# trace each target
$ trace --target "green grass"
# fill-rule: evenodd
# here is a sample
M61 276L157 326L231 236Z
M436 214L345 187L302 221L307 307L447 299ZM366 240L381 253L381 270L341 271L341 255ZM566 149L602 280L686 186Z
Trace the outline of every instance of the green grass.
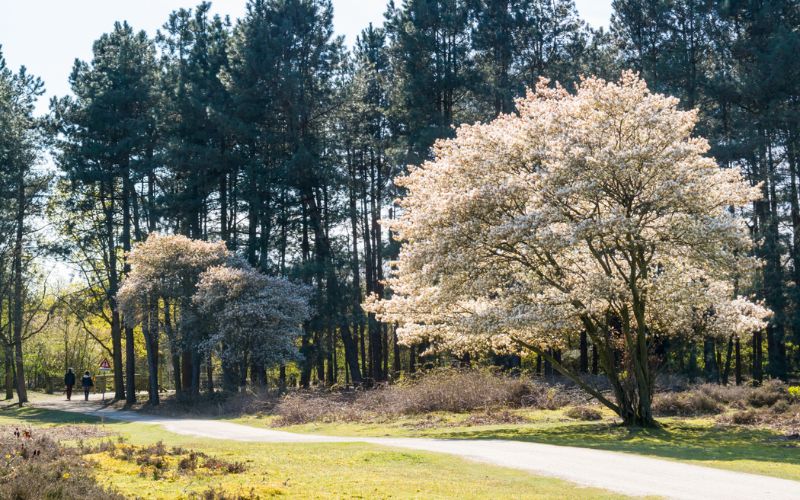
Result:
M538 477L524 472L479 464L440 454L392 449L356 443L314 444L272 444L232 442L177 435L150 424L106 421L102 424L110 431L124 436L131 445L149 445L161 440L168 446L179 446L196 450L230 461L246 462L247 471L241 474L207 477L174 475L158 480L138 476L138 466L102 454L90 457L98 464L96 472L100 481L127 495L155 499L179 498L204 491L211 486L223 488L230 493L248 493L252 491L263 498L278 495L294 498L570 498L590 499L621 498L617 494L576 486L557 479ZM0 410L0 425L28 425L40 427L100 423L97 418L70 413L24 408Z
M603 421L587 423L575 421L565 417L562 411L523 411L513 412L527 419L529 423L484 425L465 425L466 415L441 413L420 417L406 417L386 422L364 423L316 423L283 427L284 431L346 436L426 437L448 439L505 439L624 452L652 456L737 471L761 474L800 481L800 443L788 440L772 430L718 426L712 420L667 418L661 419L662 427L657 429L625 428L612 421L608 413ZM272 418L245 417L233 420L250 425L269 426Z

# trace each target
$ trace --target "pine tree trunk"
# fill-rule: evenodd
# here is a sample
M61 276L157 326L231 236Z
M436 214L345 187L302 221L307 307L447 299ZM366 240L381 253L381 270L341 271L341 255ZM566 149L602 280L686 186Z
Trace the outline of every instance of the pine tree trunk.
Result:
M127 255L131 250L131 215L130 208L131 188L128 167L126 166L123 171L122 207L123 211L122 245L125 256L124 257L123 273L126 278L129 275L131 268L127 260ZM126 343L125 369L127 381L126 393L127 397L127 403L132 404L136 402L135 372L136 367L135 360L135 345L134 332L133 328L129 326L125 326L124 330ZM153 369L150 365L148 369Z
M142 332L144 337L147 361L148 365L148 402L151 406L160 404L158 371L159 363L158 359L159 339L158 310L158 300L151 297L148 301L148 312L147 317L142 325ZM131 387L131 379L129 379L128 386ZM133 387L135 388L135 381Z
M111 324L112 354L114 370L114 386L115 394L114 399L119 400L125 399L124 367L122 353L122 327L119 313L117 307L116 295L119 288L119 279L117 267L117 252L114 227L114 193L113 182L108 185L103 184L99 187L101 191L100 202L103 207L104 216L106 248L108 263L107 273L109 282L107 295L111 316Z
M10 400L14 398L13 358L13 344L4 343L4 353L5 361L4 365L5 373L5 380L6 400Z
M211 353L209 353L206 359L206 371L207 387L207 391L210 395L214 393L213 361Z
M16 216L16 223L13 256L13 271L14 275L13 296L13 335L15 354L17 389L18 400L20 406L28 401L25 381L22 338L23 332L23 322L24 300L23 293L24 287L22 271L23 247L26 198L24 178L24 172L20 166L17 177Z
M727 386L729 383L729 379L730 371L732 363L732 358L734 341L732 335L728 340L725 360L723 373L722 374L722 384Z

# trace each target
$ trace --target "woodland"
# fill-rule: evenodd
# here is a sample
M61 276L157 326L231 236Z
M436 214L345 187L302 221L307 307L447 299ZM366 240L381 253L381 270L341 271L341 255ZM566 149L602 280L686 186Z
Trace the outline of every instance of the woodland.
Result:
M145 33L121 20L94 42L91 60L76 60L69 78L71 94L51 99L48 114L34 112L45 85L24 68L8 68L0 55L0 361L7 398L27 402L27 390L58 387L67 367L93 370L106 358L112 367L107 390L115 400L157 402L166 390L187 398L248 388L376 387L440 366L483 366L546 378L565 377L602 401L628 424L652 425L651 398L658 375L725 385L760 384L769 379L788 381L800 371L800 2L784 1L614 0L610 29L594 29L581 19L572 0L406 0L387 3L384 26L365 26L352 48L334 30L331 0L250 0L241 19L211 15L209 3L174 11L156 33ZM53 276L53 261L71 270L71 281ZM586 380L604 377L611 389L600 392Z

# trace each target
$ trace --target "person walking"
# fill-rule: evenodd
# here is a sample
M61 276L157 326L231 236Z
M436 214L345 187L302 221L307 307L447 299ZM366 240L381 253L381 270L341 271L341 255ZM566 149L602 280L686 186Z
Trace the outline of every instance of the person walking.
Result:
M85 401L88 401L89 397L90 390L94 385L92 378L89 371L85 371L81 381L85 396Z
M70 402L73 389L76 382L76 376L72 368L68 368L64 378L64 382L66 390L66 398Z

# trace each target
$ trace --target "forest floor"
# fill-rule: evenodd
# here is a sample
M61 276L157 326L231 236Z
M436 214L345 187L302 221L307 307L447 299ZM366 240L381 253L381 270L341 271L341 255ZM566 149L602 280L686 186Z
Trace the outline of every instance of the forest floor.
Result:
M269 428L270 418L245 417L232 421L189 418L179 419L122 411L96 403L66 402L54 398L36 403L41 408L92 413L95 417L135 422L127 425L152 425L173 434L223 440L235 447L247 447L246 443L282 443L288 446L337 447L380 445L374 453L390 453L382 447L414 449L404 453L437 452L522 470L629 495L654 495L675 498L751 498L758 495L774 498L797 498L800 483L745 473L749 472L796 480L800 478L800 450L794 442L778 439L777 435L752 430L745 432L717 429L713 424L700 420L668 420L660 430L627 430L611 422L569 423L557 412L540 411L526 416L527 423L472 425L460 420L464 415L427 415L421 419L367 424L348 423L312 424L285 427L280 432ZM448 474L446 483L461 486L460 480ZM601 493L581 490L577 495L582 498ZM649 455L672 460L656 459L640 455ZM564 489L558 497L570 496ZM716 468L702 467L694 464L709 465Z

